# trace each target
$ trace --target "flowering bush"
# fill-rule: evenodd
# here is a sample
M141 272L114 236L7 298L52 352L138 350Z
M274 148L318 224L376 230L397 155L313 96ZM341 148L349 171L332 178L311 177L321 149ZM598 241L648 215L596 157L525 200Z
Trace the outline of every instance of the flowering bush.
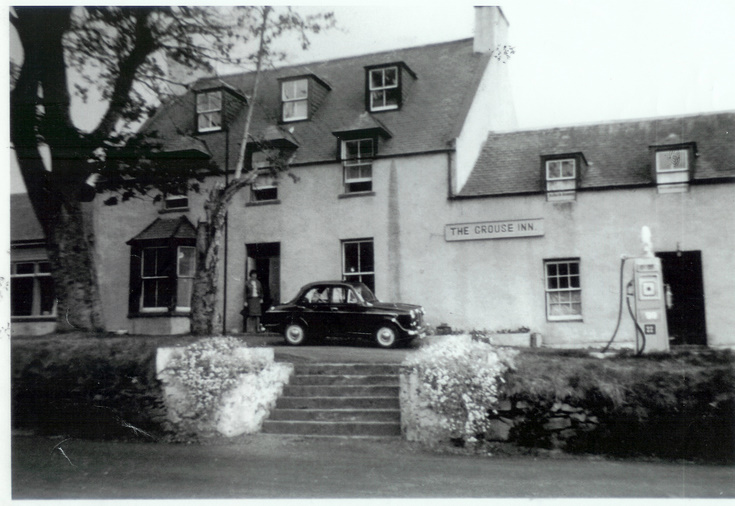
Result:
M180 381L185 388L189 411L195 419L206 420L214 416L224 394L236 387L242 374L261 372L268 364L264 359L256 356L244 356L243 352L246 348L245 343L233 337L214 337L198 341L184 348L182 353L172 359L167 368L167 373Z
M476 340L468 335L448 338L421 348L407 358L404 364L408 372L417 374L418 378L417 397L431 410L441 415L451 438L460 438L467 442L474 442L476 436L485 432L489 425L488 411L492 409L498 401L499 388L504 381L503 376L506 371L513 368L513 358L518 352L514 350L497 348L488 343Z

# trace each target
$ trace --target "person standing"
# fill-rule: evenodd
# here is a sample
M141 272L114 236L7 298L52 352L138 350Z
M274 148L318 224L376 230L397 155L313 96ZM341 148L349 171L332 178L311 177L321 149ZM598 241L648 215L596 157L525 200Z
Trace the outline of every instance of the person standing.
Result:
M246 290L245 307L243 312L246 316L246 332L251 333L256 333L260 331L260 318L262 313L263 293L262 285L255 270L249 271L249 279L246 284Z

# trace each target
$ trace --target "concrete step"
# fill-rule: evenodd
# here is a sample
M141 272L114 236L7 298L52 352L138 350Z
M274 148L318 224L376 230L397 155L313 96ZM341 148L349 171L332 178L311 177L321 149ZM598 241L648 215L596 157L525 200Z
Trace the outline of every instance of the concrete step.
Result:
M298 363L294 365L294 375L301 375L355 376L374 375L398 375L400 364L364 364L356 363L336 364L314 363Z
M293 421L313 421L342 422L389 422L400 423L401 418L400 414L400 410L393 409L297 409L274 409L270 415L269 420Z
M323 396L317 397L292 397L282 396L277 400L275 408L280 409L399 409L400 407L398 396L384 397L328 397Z
M273 434L282 434L324 436L401 436L401 431L400 423L382 422L319 422L299 421L265 420L262 432Z
M300 374L294 374L291 378L290 385L374 385L399 386L398 374L376 375L330 375L324 374L320 375Z
M295 385L291 384L284 387L283 396L288 397L387 397L398 396L399 392L399 386L367 385Z

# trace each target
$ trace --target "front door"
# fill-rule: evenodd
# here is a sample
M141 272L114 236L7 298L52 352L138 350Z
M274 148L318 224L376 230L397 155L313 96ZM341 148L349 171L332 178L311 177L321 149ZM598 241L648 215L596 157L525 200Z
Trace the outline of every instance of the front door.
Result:
M248 257L245 268L245 279L249 278L248 274L251 270L255 270L262 285L264 294L263 310L265 310L273 305L280 303L280 243L259 243L257 244L247 244L247 251Z
M672 345L688 344L693 345L706 345L705 305L701 255L701 251L679 251L675 252L663 252L655 254L662 260L663 281L670 291L670 296L671 307L667 308L667 316L668 328Z

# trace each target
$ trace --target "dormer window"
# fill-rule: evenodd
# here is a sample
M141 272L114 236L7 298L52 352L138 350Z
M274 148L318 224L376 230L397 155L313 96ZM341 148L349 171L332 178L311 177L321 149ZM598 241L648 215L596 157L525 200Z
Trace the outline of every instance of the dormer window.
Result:
M222 94L221 90L215 90L213 91L201 92L197 94L196 110L197 114L197 124L198 132L220 131L222 127Z
M659 193L680 192L687 191L695 152L694 143L687 144L667 145L653 147L655 172L656 181Z
M282 113L282 120L285 122L303 120L308 119L308 94L309 88L307 78L295 79L297 80L283 81L281 85Z
M575 200L578 184L581 179L586 167L587 162L582 152L575 153L564 153L541 156L541 164L542 180L546 190L547 201L570 201Z
M168 211L183 210L187 210L189 206L188 196L184 194L168 194L164 199L164 209Z
M370 138L364 139L346 140L342 141L342 151L341 156L343 163L345 193L372 192L372 160L375 155L374 139Z
M395 109L399 107L400 92L399 85L398 69L395 65L387 68L373 69L369 71L369 85L370 107L370 111L377 111Z
M401 108L408 94L410 88L417 78L416 74L403 62L400 61L365 67L365 103L367 112L376 112L396 110Z

